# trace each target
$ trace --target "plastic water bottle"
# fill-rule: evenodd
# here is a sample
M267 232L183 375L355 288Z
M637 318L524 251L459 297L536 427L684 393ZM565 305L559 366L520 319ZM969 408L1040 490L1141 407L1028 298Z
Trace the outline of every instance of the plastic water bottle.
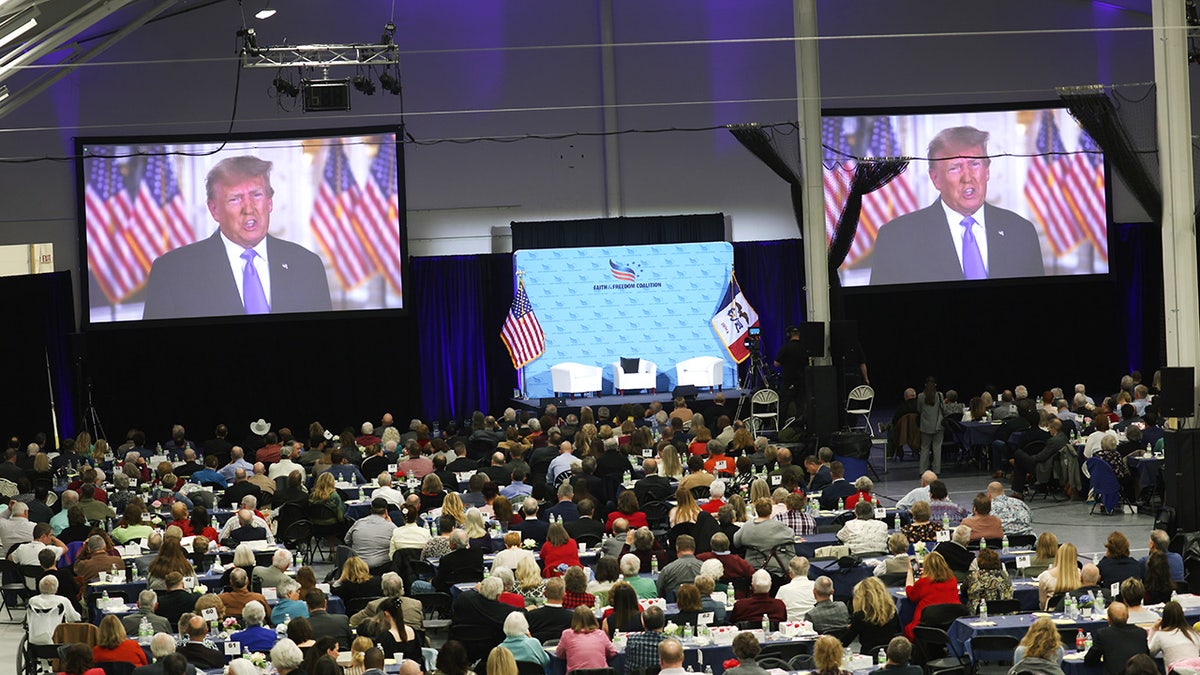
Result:
M887 656L885 648L881 647L878 652L876 658L877 665L881 667L886 665L887 660Z
M942 521L943 529L949 531L950 527L950 519L948 514L944 513L942 517Z
M845 510L845 506L844 499L839 497L837 505L837 509L840 511L844 511Z
M1084 641L1085 650L1090 651L1093 644L1092 634L1090 632L1085 635L1085 643Z
M987 544L986 539L982 538L980 538L979 543L979 547L981 551L986 550L987 546Z
M652 555L651 564L651 574L658 575L659 566L657 556Z
M1086 649L1086 645L1087 639L1083 631L1080 627L1077 632L1076 639L1076 649L1078 652L1082 652Z
M901 531L901 521L899 513L895 513L893 520L893 529L897 531Z
M361 501L365 500L365 492L362 486L359 486L359 501Z
M988 619L988 612L986 598L981 598L978 609L978 615L980 619Z
M705 675L713 675L713 671L711 666L706 666L704 671Z
M682 637L685 641L691 639L693 635L693 631L692 624L689 622L685 624Z
M109 594L107 589L103 590L102 599L103 600L105 605L107 605L110 598Z
M297 553L294 558L294 564L296 568L303 566L303 557L301 554Z
M1100 555L1098 552L1094 552L1092 556L1092 564L1097 565L1097 567L1100 561Z
M1006 533L1002 537L1001 547L1002 545L1002 552L1006 554L1009 552L1010 548L1009 540Z
M768 615L765 612L762 616L762 627L764 634L764 639L770 632L770 623Z
M153 636L153 629L150 622L146 616L143 616L139 623L139 632L138 634L140 639L148 638Z
M627 471L625 471L623 475L623 482L624 484L628 484L631 480L631 472Z

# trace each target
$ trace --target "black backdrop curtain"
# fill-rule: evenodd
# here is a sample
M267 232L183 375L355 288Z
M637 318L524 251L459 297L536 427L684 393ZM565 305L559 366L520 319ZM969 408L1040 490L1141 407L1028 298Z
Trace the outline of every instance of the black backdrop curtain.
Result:
M0 332L0 352L6 360L6 386L0 388L0 410L4 411L6 432L29 440L36 432L44 432L53 443L47 361L48 357L60 434L65 438L75 435L77 409L69 341L74 328L74 305L70 271L45 274L0 277L0 299L12 321L8 330Z
M579 220L512 222L512 251L532 249L657 244L722 241L726 239L724 216L719 214L708 214L585 219Z

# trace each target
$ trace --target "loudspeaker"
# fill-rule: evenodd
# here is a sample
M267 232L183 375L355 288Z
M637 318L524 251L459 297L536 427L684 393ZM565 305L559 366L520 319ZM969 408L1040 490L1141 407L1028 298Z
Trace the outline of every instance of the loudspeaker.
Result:
M830 322L830 351L835 363L846 357L858 342L857 321L839 320Z
M672 397L677 398L681 397L687 400L695 400L698 394L698 387L695 385L677 385L672 392Z
M569 405L569 401L563 397L554 397L550 398L543 398L538 400L538 405L539 409L544 411L546 407L551 404L555 405L557 409L565 410Z
M1159 405L1161 417L1192 417L1195 413L1195 376L1193 367L1165 367L1160 370L1161 382L1161 388L1159 396L1155 398L1155 403Z
M806 368L806 391L808 395L807 416L807 428L810 433L816 435L820 440L830 437L838 427L838 403L835 367L830 365L817 365Z
M1182 429L1175 431L1168 430L1164 435L1165 466L1164 471L1165 493L1164 504L1174 508L1178 518L1177 525L1180 531L1194 531L1200 528L1200 463L1200 429Z
M811 357L819 358L825 356L825 324L822 322L804 322L800 325L801 337L801 341L804 346L806 353Z

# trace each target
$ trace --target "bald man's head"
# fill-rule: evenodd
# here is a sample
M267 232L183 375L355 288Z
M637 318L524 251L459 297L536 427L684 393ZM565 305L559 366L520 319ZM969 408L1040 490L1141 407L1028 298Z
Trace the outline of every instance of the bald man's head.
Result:
M1108 606L1107 617L1110 625L1118 626L1122 626L1127 623L1129 616L1128 606L1121 602L1114 602Z
M1100 583L1101 574L1097 565L1089 563L1082 567L1080 576L1082 584L1085 586L1094 586Z
M911 400L916 398L916 392L914 388L908 388L904 390L904 400Z
M999 481L994 481L989 483L986 490L989 497L995 497L1005 495L1005 488Z

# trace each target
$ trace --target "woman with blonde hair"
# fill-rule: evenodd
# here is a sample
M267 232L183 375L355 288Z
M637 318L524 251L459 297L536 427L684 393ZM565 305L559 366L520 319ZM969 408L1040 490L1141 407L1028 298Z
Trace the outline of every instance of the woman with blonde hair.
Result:
M358 556L350 556L343 565L342 573L335 585L337 596L348 604L353 598L366 597L375 598L383 595L380 578L372 575L369 568L363 559Z
M1050 675L1062 673L1061 666L1064 654L1058 627L1050 617L1042 617L1035 620L1022 638L1013 655L1013 673L1029 672Z
M486 663L486 675L516 675L518 671L515 659L511 651L504 647L500 646L490 650Z
M470 548L482 550L486 553L492 553L492 540L487 528L481 511L474 506L466 510L463 527L470 541Z
M575 434L574 443L574 447L582 450L585 454L589 452L593 441L598 437L598 432L596 426L591 423L583 423Z
M661 448L660 454L661 460L659 468L659 474L667 478L677 480L683 478L683 467L680 460L677 449L672 445L668 444Z
M110 450L110 446L105 439L97 439L91 451L91 456L94 464L98 465L104 462L106 457Z
M668 516L670 525L673 527L681 523L695 523L701 512L701 510L691 490L681 487L676 490L675 496L677 505L670 510Z
M77 454L81 456L87 456L93 451L93 440L89 432L84 430L77 435L74 442L74 448Z
M1037 578L1039 599L1039 607L1045 608L1051 598L1077 589L1081 586L1081 582L1076 547L1069 542L1061 545L1057 552L1054 566L1041 573Z
M116 615L108 615L99 623L97 644L93 648L93 659L94 663L113 662L123 662L132 663L135 667L148 665L148 660L144 651L136 640L127 639L127 634L121 621Z
M345 520L345 504L336 489L335 478L332 473L325 472L318 475L312 491L309 496L310 507L323 506L329 510L325 513L315 514L310 510L310 520L312 524L328 529L327 539L330 547L330 555L332 559L338 540L343 538L348 528L348 524Z
M831 635L823 635L816 640L813 647L813 667L812 675L850 675L849 671L841 668L844 653L842 643L838 638Z
M745 500L741 494L735 494L727 498L727 505L733 509L733 523L745 523L748 519L748 507Z
M531 555L527 557L522 557L517 564L514 576L516 583L514 592L524 597L526 606L544 604L546 582L536 561L531 552L525 551Z
M221 583L221 587L230 587L230 577L234 569L242 569L247 572L248 578L253 578L253 570L256 565L256 557L254 551L248 543L243 542L235 548L231 566L223 572Z
M750 485L749 495L747 499L747 505L752 505L760 499L771 499L771 491L767 481L760 478L753 481Z
M365 652L374 646L374 641L369 637L359 635L352 641L350 652L350 664L344 667L344 675L362 675L366 670L364 664Z
M460 527L464 523L466 518L465 507L460 495L455 491L451 491L446 495L442 504L442 510L441 515L452 517Z
M960 603L958 583L952 571L942 555L935 551L926 556L923 565L921 577L915 581L911 565L906 576L906 596L915 605L913 618L904 630L905 636L911 640L914 627L918 625L924 608L936 604L950 603L955 604Z
M841 638L848 644L857 637L860 643L860 653L874 655L881 646L886 646L892 637L900 633L899 619L894 600L890 596L882 581L872 575L854 586L852 598L852 614L848 633Z
M1055 561L1059 547L1059 543L1055 534L1049 531L1044 531L1038 537L1035 547L1034 554L1029 567L1025 569L1024 574L1030 577L1037 577L1052 566Z

